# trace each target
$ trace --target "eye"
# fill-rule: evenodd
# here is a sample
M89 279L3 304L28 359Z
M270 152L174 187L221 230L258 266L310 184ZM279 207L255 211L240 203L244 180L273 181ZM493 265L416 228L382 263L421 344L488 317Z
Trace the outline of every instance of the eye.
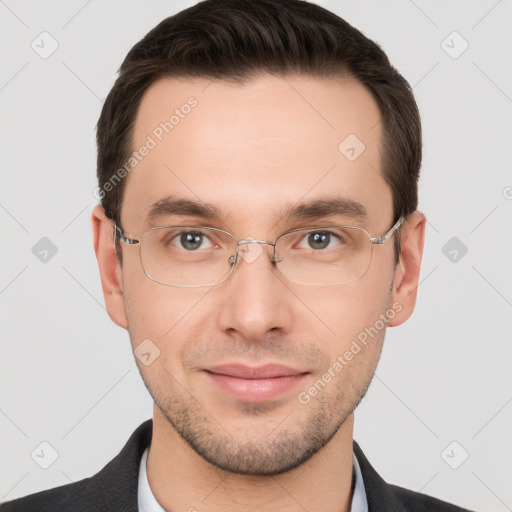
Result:
M311 249L316 250L321 250L334 247L343 243L343 240L336 234L330 231L313 231L306 234L299 244L299 248Z
M181 249L185 249L187 251L195 251L199 249L206 249L211 248L214 246L208 236L204 232L198 231L186 231L176 234L170 241L171 244L176 245Z

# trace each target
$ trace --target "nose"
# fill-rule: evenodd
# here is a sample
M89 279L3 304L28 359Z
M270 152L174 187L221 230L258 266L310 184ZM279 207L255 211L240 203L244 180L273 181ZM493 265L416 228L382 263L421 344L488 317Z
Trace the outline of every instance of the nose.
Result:
M261 341L272 331L280 331L282 335L291 331L293 323L293 303L291 299L291 294L278 271L272 262L272 244L261 244L254 241L239 245L236 267L228 280L217 287L217 292L223 295L218 315L219 328L225 332L237 335L246 341L255 342Z

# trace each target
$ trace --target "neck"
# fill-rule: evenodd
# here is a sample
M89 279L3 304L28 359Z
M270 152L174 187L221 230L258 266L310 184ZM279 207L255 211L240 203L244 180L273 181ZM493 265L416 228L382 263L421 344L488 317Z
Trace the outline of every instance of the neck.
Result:
M200 456L180 437L155 404L154 411L152 440L147 465L148 482L155 497L165 510L180 510L192 512L229 512L233 511L284 512L300 510L334 512L349 512L351 499L353 414L347 419L327 445L296 469L274 476L250 476L234 474L215 467Z

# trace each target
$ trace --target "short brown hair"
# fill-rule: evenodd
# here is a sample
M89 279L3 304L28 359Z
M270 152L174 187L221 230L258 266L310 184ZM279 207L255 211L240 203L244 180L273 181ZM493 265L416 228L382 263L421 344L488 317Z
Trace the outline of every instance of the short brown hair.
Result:
M422 151L420 115L409 82L392 66L381 48L341 18L320 6L301 0L206 0L163 20L129 51L120 68L118 77L106 99L97 126L97 172L101 203L109 217L118 223L121 210L125 178L115 186L105 187L116 171L122 167L133 151L132 138L135 120L142 96L149 86L162 77L206 77L244 82L264 72L280 75L291 73L323 77L341 75L353 77L371 92L380 109L383 127L382 173L393 194L393 211L395 220L416 210L418 199L417 189ZM398 235L395 239L395 251L398 260L400 245Z

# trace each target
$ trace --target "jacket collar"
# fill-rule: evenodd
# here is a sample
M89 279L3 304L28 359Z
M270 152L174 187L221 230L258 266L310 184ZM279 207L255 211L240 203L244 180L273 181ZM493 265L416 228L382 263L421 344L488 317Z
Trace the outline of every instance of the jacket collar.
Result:
M141 424L132 434L118 455L113 459L98 473L90 479L90 493L87 497L87 503L93 505L90 510L96 512L102 512L107 510L113 512L138 512L138 479L140 462L145 448L150 444L152 436L152 420L150 419Z
M368 505L369 512L385 512L389 511L396 512L407 512L402 503L396 498L389 485L380 476L371 465L356 441L353 441L353 449L359 464L363 478Z

